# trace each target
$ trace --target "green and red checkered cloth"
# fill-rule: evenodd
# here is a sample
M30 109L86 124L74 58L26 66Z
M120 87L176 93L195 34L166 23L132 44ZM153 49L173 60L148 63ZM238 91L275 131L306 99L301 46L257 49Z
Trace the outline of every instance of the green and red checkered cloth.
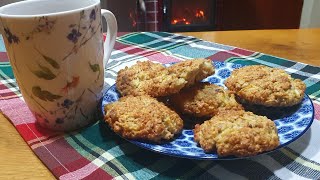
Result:
M68 134L61 134L42 129L35 124L35 120L24 102L14 77L6 55L3 41L0 38L0 109L9 119L33 151L58 179L64 179L196 179L320 179L320 149L318 148L320 139L320 116L320 67L311 66L264 54L224 45L204 41L196 38L161 32L140 32L125 34L119 37L106 70L105 79L107 83L106 88L115 83L117 71L138 61L148 60L163 63L178 62L186 59L199 58L207 58L217 61L233 62L245 65L250 64L261 64L284 69L294 77L302 79L307 85L307 93L312 99L316 111L315 120L310 129L300 138L288 146L274 152L246 159L227 161L191 160L166 156L140 148L122 139L109 130L103 121L99 121L95 124L81 131Z

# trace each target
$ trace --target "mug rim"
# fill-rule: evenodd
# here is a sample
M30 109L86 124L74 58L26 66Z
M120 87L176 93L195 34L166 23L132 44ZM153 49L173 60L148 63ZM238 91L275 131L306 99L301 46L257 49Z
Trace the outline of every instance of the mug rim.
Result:
M75 9L58 12L50 13L43 13L28 15L13 15L1 13L1 9L7 8L12 6L16 6L18 4L25 4L40 1L42 0L28 0L26 1L21 1L8 4L1 7L0 8L0 18L30 18L42 16L55 16L62 15L71 14L75 12L78 12L82 10L89 9L95 6L100 4L100 1L96 1L96 2L87 6L81 8L77 8Z

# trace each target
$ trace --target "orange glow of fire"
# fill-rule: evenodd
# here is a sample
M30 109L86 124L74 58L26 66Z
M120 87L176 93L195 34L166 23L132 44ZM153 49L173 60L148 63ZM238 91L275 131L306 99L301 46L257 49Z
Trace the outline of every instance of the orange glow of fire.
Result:
M182 18L180 19L173 19L171 23L171 24L175 24L179 23L188 25L191 24L190 22L185 19L187 18Z
M194 15L198 18L204 18L204 12L201 10L197 10L196 14Z
M176 25L174 24L179 24L190 25L192 20L193 19L188 20L184 17L182 18L176 18L171 21L171 24ZM205 19L205 14L203 10L196 10L194 17L200 19L198 18Z

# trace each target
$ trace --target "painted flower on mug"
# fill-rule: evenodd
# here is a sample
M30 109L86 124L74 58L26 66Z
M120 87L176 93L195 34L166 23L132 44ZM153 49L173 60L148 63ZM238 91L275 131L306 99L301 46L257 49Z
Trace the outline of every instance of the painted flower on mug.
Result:
M42 17L38 19L40 20L38 20L39 22L37 29L38 32L43 32L50 33L52 29L53 29L56 22L55 18L54 20L52 20L45 16Z
M79 38L80 36L81 38L82 33L80 32L76 29L72 29L70 33L68 34L67 38L74 43L77 43Z
M78 86L80 77L78 76L73 76L71 81L68 81L66 85L62 88L62 90L64 93L68 93L70 89L75 88Z
M89 17L90 17L90 20L93 21L96 19L96 11L97 10L93 9L92 10Z
M70 107L71 106L72 106L74 102L73 101L69 99L65 99L61 105L65 108L69 109Z
M11 33L10 29L5 27L4 29L5 33L5 35L7 39L10 44L14 43L18 44L20 42L19 38L15 35Z
M33 38L34 36L35 35L39 33L45 33L50 34L54 28L56 23L57 19L50 19L50 18L46 16L41 16L43 17L36 17L35 20L35 26L32 31L26 34L23 34L23 35L27 41Z
M78 50L87 44L94 36L97 32L101 31L102 27L100 19L100 15L99 13L100 11L98 6L97 6L93 9L86 11L81 11L79 15L79 22L77 23L69 24L69 28L70 28L68 35L66 36L68 40L72 42L73 43L73 47L71 49L65 56L62 60L63 61L69 59L68 57L74 54L77 54Z
M77 17L77 21L67 24L67 30L60 34L68 43L70 47L66 48L66 53L63 57L57 56L54 53L50 54L42 47L34 46L34 50L38 53L37 58L37 62L27 67L40 83L33 85L31 91L25 91L29 98L33 99L38 110L36 116L49 127L53 125L58 127L68 122L78 120L79 118L79 121L89 119L93 114L86 109L82 104L88 104L87 100L89 95L98 103L99 96L96 91L90 89L90 87L83 87L82 81L87 81L86 77L79 77L83 75L81 74L66 75L63 61L72 60L78 60L75 58L67 58L78 53L80 48L85 48L87 43L90 43L95 40L95 35L101 31L102 27L101 23L100 8L97 6L92 9L84 10L80 12ZM9 28L5 28L3 35L8 39L8 43L12 44L13 43L17 44L21 41L31 41L39 35L47 36L49 34L54 33L57 22L61 19L53 17L42 17L34 18L35 24L29 32L19 34L19 39L17 35L12 33ZM86 68L90 70L90 76L96 76L91 83L96 87L102 77L103 67L97 62L97 58L91 58L87 60ZM59 82L58 92L49 88L51 83ZM49 86L42 86L43 82L47 82ZM49 108L45 105L49 103L53 105L53 106ZM65 79L61 82L61 77L63 76L68 76L62 78ZM99 83L99 87L103 87L103 80L101 86ZM83 91L81 95L79 94L82 89ZM103 51L103 45L101 45ZM73 96L78 95L78 97Z
M57 124L63 124L64 123L64 119L62 118L57 118L56 121Z
M87 119L90 115L84 110L86 109L82 109L80 105L81 104L85 103L82 98L87 91L88 94L88 91L84 90L80 96L74 100L68 99L68 98L59 103L58 101L57 106L57 108L54 112L53 110L53 114L57 116L55 123L58 125L60 125L67 121L74 120L74 118L78 118ZM76 114L80 114L82 116L76 116Z

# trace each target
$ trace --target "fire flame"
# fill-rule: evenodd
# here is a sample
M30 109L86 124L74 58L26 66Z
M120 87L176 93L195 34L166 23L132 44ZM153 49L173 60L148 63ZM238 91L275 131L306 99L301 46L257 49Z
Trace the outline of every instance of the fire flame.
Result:
M201 10L197 10L195 16L198 18L204 18L205 16L204 17L204 12Z
M189 19L188 19L185 17L180 18L176 18L172 19L171 24L175 25L178 24L186 25L190 25L193 20L196 19L201 19L205 20L206 19L204 11L202 10L197 9L195 12L194 17L193 17Z
M180 18L182 19L173 19L171 22L171 24L185 24L187 25L192 24L184 18Z

